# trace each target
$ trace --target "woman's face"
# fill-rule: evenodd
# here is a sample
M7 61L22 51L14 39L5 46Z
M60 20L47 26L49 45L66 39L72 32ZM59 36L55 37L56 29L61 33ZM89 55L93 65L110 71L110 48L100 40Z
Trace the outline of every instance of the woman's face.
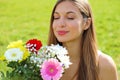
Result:
M79 39L80 41L80 37L82 30L83 22L83 18L79 10L72 2L68 1L65 1L61 3L56 7L54 14L54 18L52 27L55 35L58 41L61 42L67 42Z

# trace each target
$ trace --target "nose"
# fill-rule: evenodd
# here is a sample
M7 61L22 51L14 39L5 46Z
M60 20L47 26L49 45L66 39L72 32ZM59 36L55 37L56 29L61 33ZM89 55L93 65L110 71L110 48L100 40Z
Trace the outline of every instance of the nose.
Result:
M65 20L66 19L63 18L59 19L58 24L58 26L62 28L66 26Z

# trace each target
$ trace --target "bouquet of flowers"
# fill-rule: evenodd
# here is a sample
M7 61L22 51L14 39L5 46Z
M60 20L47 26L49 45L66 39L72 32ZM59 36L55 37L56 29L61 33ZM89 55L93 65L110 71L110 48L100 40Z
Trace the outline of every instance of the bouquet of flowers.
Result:
M62 77L62 73L63 75L65 69L69 68L69 66L71 63L69 59L69 56L67 56L68 52L67 52L66 48L63 47L57 44L57 45L46 46L42 46L42 44L40 40L35 39L31 39L25 43L22 42L22 40L17 41L13 42L10 43L7 48L8 48L5 53L0 59L1 60L7 62L7 66L11 68L11 70L7 71L5 76L3 72L1 72L1 76L3 80L14 80L13 78L15 77L15 80L46 80L58 80Z

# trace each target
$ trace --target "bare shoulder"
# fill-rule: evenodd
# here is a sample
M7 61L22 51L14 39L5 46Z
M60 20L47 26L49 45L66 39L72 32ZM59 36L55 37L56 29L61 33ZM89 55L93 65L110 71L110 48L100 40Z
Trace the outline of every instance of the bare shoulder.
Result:
M99 57L99 61L100 75L100 80L117 80L117 71L116 66L112 58L109 56L103 53L101 53Z

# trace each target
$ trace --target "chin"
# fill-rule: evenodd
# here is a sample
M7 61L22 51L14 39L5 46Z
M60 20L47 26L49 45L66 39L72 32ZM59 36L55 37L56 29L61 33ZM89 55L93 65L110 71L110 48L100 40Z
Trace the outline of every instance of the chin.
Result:
M66 39L57 39L58 41L64 43L64 42L68 42L68 40Z

